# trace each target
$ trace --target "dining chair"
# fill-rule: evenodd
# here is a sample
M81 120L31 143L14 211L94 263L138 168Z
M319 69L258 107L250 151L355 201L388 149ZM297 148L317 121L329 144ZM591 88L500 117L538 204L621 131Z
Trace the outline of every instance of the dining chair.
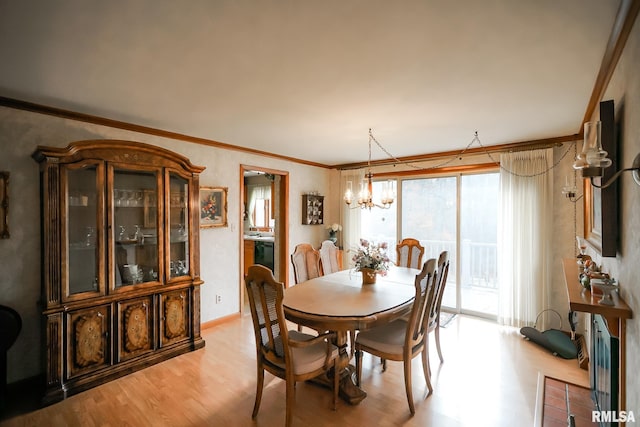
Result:
M441 364L444 361L441 350L440 341L440 317L442 300L447 280L449 268L449 255L448 251L442 251L439 256L437 263L437 269L435 281L435 301L429 312L427 323L427 327L428 333L434 332L436 346Z
M343 270L343 264L340 250L338 248L333 242L329 240L323 241L319 250L320 262L321 272L320 270L320 275L330 274L339 271ZM354 330L349 330L350 350L350 357L352 357L353 353L356 331Z
M338 348L331 342L335 337L335 333L326 333L315 336L288 329L283 308L284 284L275 280L270 269L260 265L251 265L248 270L245 281L254 328L257 353L257 382L256 395L252 418L255 419L259 411L264 383L264 370L286 381L286 426L290 426L292 419L292 407L295 401L295 383L316 377L324 373L333 374L333 409L336 410L339 378L337 374Z
M311 244L306 243L302 243L295 246L291 259L293 265L294 279L295 284L301 283L314 278L321 276L320 259L320 255L318 251L313 248ZM298 324L298 331L302 331L302 326Z
M322 274L330 274L339 271L343 269L343 264L340 250L338 248L331 240L326 240L321 243L319 251L321 271Z
M320 255L318 251L313 248L311 244L305 243L297 244L291 256L291 260L293 265L295 284L301 283L313 278L321 277L320 262Z
M356 356L356 382L359 387L361 383L363 351L387 360L402 361L404 365L405 390L411 414L415 415L415 408L412 391L411 372L411 360L421 353L423 371L430 395L433 390L430 379L430 373L428 365L428 336L426 319L435 301L435 275L436 259L429 259L424 265L420 273L415 276L415 296L411 312L408 321L398 319L384 325L360 332L356 338L355 346Z
M407 267L419 269L422 265L422 259L425 249L419 242L417 239L409 238L405 238L396 245L397 258L396 265L403 267Z

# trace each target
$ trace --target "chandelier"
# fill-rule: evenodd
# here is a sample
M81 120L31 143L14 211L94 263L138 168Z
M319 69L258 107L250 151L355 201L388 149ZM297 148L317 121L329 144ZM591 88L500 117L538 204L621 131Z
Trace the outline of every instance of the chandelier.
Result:
M380 196L380 203L373 202L373 188L372 179L374 175L371 171L371 142L374 140L371 129L369 129L368 152L368 157L367 170L361 183L359 192L356 201L358 205L350 206L354 200L353 185L352 181L347 181L344 202L352 208L370 209L376 207L384 209L390 208L395 198L395 191L393 181L389 179L383 185L382 192Z

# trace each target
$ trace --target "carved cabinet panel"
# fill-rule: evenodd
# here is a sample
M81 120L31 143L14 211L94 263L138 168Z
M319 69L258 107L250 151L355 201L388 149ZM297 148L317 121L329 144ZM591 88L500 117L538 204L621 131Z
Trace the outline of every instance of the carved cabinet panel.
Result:
M161 345L165 346L177 341L183 340L189 337L189 306L190 308L188 290L179 290L181 291L172 292L160 295L161 325L160 333L161 337Z
M64 148L39 146L32 156L40 165L42 221L42 314L45 326L43 333L46 387L43 403L48 404L179 354L204 347L200 334L199 249L199 174L204 168L192 164L187 158L163 148L131 141L93 140L74 142Z
M69 353L67 358L69 378L95 370L109 365L111 361L110 332L111 318L109 306L100 306L71 312L67 315L68 333L67 342L71 343L67 348Z
M125 301L118 303L119 326L120 326L118 341L119 349L119 360L121 361L129 359L151 351L155 349L154 324L154 319L153 301L152 297L146 297Z

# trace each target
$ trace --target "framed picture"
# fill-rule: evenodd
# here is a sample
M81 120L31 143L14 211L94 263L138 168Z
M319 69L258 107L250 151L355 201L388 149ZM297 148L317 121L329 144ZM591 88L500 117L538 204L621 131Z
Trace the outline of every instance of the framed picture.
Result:
M618 186L616 182L604 189L592 186L590 180L585 180L584 194L585 198L584 235L588 243L603 257L615 257L617 252L618 230ZM612 165L605 169L602 177L593 179L594 184L599 186L607 182L618 170L617 154L616 127L614 113L614 104L612 100L600 102L601 139L602 149L608 152L608 156L612 161Z
M227 187L200 187L199 197L200 219L200 228L219 227L227 227Z
M9 172L0 171L0 238L9 238L10 236L8 222L9 196Z

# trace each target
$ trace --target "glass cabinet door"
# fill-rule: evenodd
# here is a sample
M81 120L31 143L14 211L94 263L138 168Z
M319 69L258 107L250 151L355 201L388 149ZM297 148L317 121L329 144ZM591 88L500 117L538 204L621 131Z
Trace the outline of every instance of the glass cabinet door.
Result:
M154 171L135 171L116 167L113 171L113 234L114 248L113 259L113 273L115 288L149 282L158 282L159 269L158 220L159 205L158 200L158 173Z
M102 228L102 199L98 191L98 176L102 177L102 165L85 163L78 165L70 166L65 169L66 194L65 195L66 213L64 225L67 245L66 296L70 296L87 292L103 292L102 279L102 268L100 248L103 237Z
M170 227L169 238L170 253L169 254L169 277L173 278L181 276L188 275L190 270L189 259L189 217L188 212L189 190L188 180L174 173L169 173L169 184L170 188L169 197L168 222Z

